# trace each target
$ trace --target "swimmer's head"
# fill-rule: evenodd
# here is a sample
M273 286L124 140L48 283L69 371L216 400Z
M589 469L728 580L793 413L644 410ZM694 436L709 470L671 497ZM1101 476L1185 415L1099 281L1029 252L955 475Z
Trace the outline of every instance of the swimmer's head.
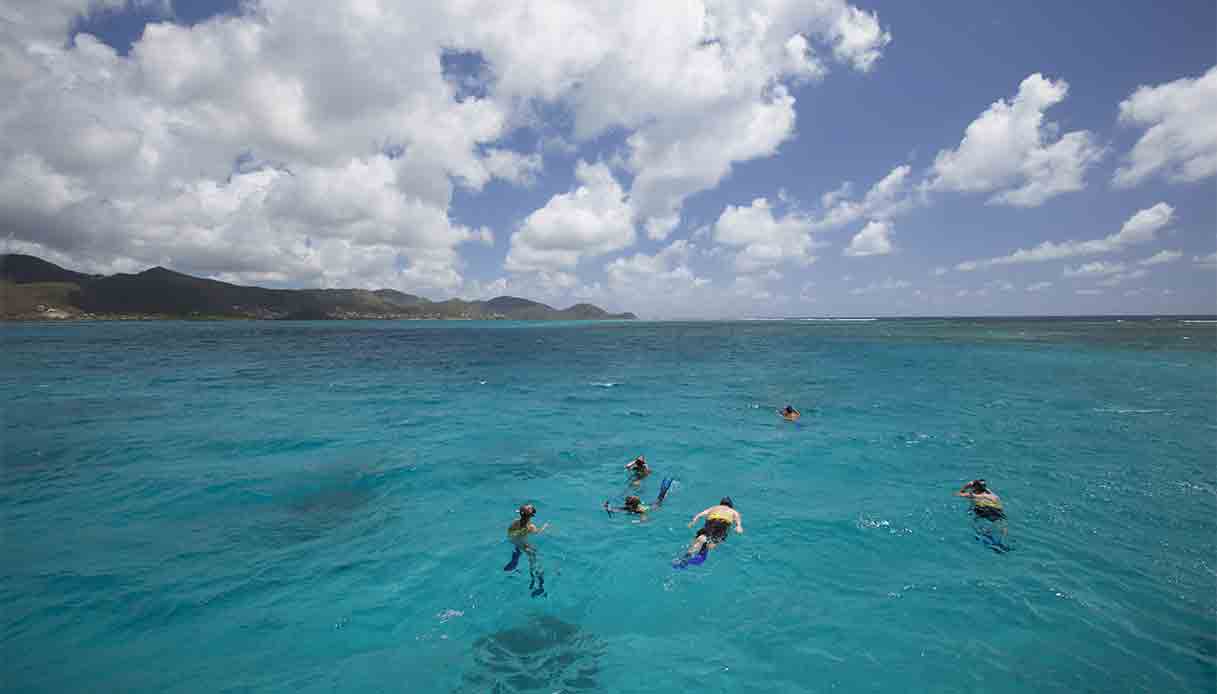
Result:
M519 514L522 519L527 519L533 517L536 513L536 507L531 504L524 504L519 509Z
M977 479L972 482L972 488L974 492L979 493L984 493L988 492L986 481L983 479Z
M632 495L625 498L625 507L632 509L637 508L641 503L641 499L637 496Z
M720 505L729 507L733 509L734 508L732 499L728 496L724 497L720 500Z

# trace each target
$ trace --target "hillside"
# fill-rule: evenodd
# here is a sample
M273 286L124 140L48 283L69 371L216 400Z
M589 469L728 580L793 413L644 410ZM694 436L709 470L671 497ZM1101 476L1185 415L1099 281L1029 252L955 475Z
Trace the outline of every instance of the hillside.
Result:
M32 256L11 254L0 256L0 319L30 319L88 317L163 318L332 319L436 319L593 320L636 318L632 313L612 314L588 303L560 309L526 299L504 296L485 301L466 301L458 299L437 302L395 290L329 289L307 289L287 290L238 285L191 276L158 266L135 274L89 275L69 270Z

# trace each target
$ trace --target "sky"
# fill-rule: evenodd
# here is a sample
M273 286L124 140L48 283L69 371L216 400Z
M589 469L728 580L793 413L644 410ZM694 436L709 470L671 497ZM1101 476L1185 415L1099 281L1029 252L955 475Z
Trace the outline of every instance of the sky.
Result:
M0 0L0 251L34 254L80 272L137 272L156 265L231 282L276 287L393 288L437 299L517 295L560 306L586 302L655 319L802 316L1174 314L1217 313L1217 6L1212 2L933 2L804 0L583 3L557 0L409 2L366 0Z

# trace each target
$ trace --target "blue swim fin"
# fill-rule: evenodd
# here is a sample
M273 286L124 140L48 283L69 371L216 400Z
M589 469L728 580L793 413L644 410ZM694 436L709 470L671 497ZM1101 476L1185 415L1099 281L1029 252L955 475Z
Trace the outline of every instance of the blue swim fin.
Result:
M503 571L513 571L518 565L522 552L520 548L516 547L514 550L510 561L503 567Z
M707 558L709 549L707 545L704 544L696 555L686 555L673 562L673 569L685 569L691 566L695 566L703 564Z
M671 478L665 478L662 482L658 496L655 502L655 506L661 504L664 500L674 480Z

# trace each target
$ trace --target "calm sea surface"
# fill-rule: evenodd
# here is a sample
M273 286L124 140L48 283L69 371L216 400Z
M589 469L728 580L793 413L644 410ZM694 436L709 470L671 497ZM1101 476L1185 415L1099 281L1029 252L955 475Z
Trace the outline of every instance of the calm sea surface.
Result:
M1198 692L1217 688L1217 321L1097 320L922 320L560 324L427 322L5 324L0 327L1 479L0 682L13 692L732 692ZM692 536L688 518L726 494L731 495L746 524L699 567L677 572L670 563ZM548 593L532 598L527 569L506 573L505 527L527 500L552 527L536 540ZM1011 551L999 554L977 540L957 487L982 475L1006 503ZM641 452L656 469L641 490L650 501L664 476L678 480L663 507L643 523L601 511L604 499L621 500L625 463ZM774 415L787 402L804 411L796 425Z

